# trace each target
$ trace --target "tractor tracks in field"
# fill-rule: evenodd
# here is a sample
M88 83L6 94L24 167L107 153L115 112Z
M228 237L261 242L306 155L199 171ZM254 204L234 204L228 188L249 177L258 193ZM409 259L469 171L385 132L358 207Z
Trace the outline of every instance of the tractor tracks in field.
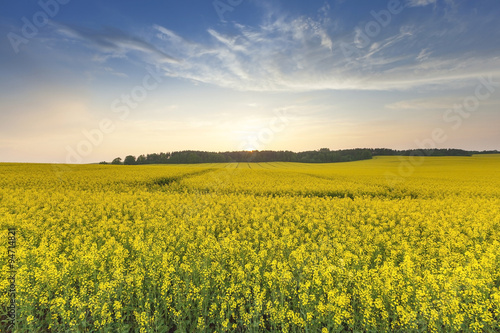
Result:
M152 189L156 186L164 187L168 187L174 183L179 183L181 180L192 177L206 174L215 170L218 170L215 168L211 168L207 169L191 172L185 174L172 176L161 177L153 179L153 180L146 183L147 186Z
M338 188L334 186L317 190L309 188L301 188L282 190L275 190L252 188L233 188L231 185L235 170L239 175L238 168L230 169L226 166L222 168L209 168L186 173L185 174L160 177L150 180L146 184L147 188L152 191L186 191L190 193L201 195L214 193L223 194L236 193L247 195L272 197L283 196L293 196L323 198L335 198L352 199L365 197L376 198L400 199L407 198L416 199L421 197L412 191L401 189L397 190L383 186L378 186L369 190L361 191L356 187L360 184L354 181L352 185L345 188ZM320 179L326 182L333 182L340 180L346 181L348 178L344 176L331 176L314 174L302 172L290 172L312 178ZM207 177L206 183L200 188L181 182L196 176L203 176ZM257 171L249 166L247 170ZM269 173L272 169L267 169Z

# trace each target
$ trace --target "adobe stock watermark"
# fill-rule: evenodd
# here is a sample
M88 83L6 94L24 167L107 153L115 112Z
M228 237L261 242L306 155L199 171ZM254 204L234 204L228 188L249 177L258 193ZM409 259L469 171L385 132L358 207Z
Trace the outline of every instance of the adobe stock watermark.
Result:
M10 303L7 314L8 322L8 330L13 332L15 330L16 320L16 229L12 227L8 229L8 260L9 274L8 281L9 291L8 289Z
M71 0L41 0L37 2L41 9L32 15L31 20L24 16L21 19L23 24L21 28L21 35L12 32L8 32L7 36L12 48L16 54L20 52L19 48L21 44L27 44L29 40L35 38L38 34L40 29L47 25L49 22L49 18L53 18L59 13L61 6L68 4Z
M252 136L248 136L241 144L239 148L241 150L259 150L261 146L269 143L274 140L276 134L282 132L289 124L291 115L287 109L280 109L278 110L274 110L275 116L269 122L268 126L261 129L257 134Z
M444 144L448 139L448 133L459 130L465 119L467 119L479 109L482 102L488 100L500 85L500 82L494 82L494 78L491 74L488 78L480 77L478 79L479 83L475 86L474 93L465 97L460 104L456 104L451 108L446 110L442 117L444 122L451 126L446 130L440 127L433 129L428 138L421 140L414 140L418 149L422 149L423 155L418 150L411 153L408 159L402 158L397 170L398 174L391 172L386 172L386 179L392 187L393 186L404 181L404 178L409 177L413 174L416 168L424 163L425 156L430 154L425 152L427 152L437 148L438 144Z
M344 56L348 61L344 68L350 69L360 64L357 60L353 60L354 54L357 58L362 56L361 50L372 44L373 39L377 37L381 33L382 29L388 26L391 22L393 16L403 12L404 6L400 0L390 0L387 4L387 9L384 9L377 12L373 10L369 12L374 19L366 23L363 29L359 27L356 28L356 34L352 43L347 43L343 42L339 45Z
M226 12L231 12L244 1L242 0L214 0L212 4L216 12L219 17L220 21L225 22L224 16Z
M120 120L124 121L129 117L131 110L136 108L148 97L148 93L158 88L163 81L158 66L154 69L147 67L147 73L143 78L141 84L132 88L129 93L125 93L111 102L110 108L113 113L117 114ZM66 145L66 164L82 163L84 157L91 155L95 147L99 146L103 143L105 135L113 133L116 128L116 122L108 118L104 118L99 122L98 127L89 130L84 129L81 134L85 137L74 146Z

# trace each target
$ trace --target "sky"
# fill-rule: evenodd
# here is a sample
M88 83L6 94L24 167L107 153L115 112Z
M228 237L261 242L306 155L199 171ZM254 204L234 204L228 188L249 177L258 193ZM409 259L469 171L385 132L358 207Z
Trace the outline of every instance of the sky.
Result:
M342 0L319 1L279 0L145 0L84 0L4 0L0 4L0 162L83 163L110 161L116 157L183 150L227 151L240 150L280 150L303 151L324 148L336 149L385 147L394 149L457 148L472 150L500 149L500 2L496 0Z

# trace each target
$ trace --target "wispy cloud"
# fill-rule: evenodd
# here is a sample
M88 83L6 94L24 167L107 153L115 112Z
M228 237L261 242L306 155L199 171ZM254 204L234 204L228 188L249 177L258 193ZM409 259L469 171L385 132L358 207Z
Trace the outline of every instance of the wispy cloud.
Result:
M181 65L169 64L164 65L168 75L188 78L227 87L231 87L242 90L274 90L307 89L303 84L308 84L319 76L330 75L329 82L340 81L342 68L340 65L344 60L340 50L333 51L334 44L326 29L320 22L307 18L297 18L293 20L280 19L257 28L237 24L233 25L235 32L231 35L211 29L207 31L211 38L206 44L196 44L185 40L164 27L156 26L166 50L177 50L176 57L185 61Z
M424 86L448 88L459 86L484 74L500 74L500 58L469 46L476 41L467 35L468 27L451 24L460 18L437 20L433 18L419 18L420 24L412 23L398 24L395 19L377 35L360 45L365 25L360 23L350 31L341 30L328 5L324 5L315 16L292 16L274 11L272 15L264 15L260 25L246 25L234 22L206 29L206 39L192 40L173 30L160 25L152 25L151 33L143 38L112 28L94 30L59 24L54 24L58 32L66 37L83 41L97 51L92 60L105 64L109 58L124 58L134 51L147 62L158 64L166 76L179 78L244 91L299 91L332 90L405 90ZM408 0L407 7L425 6L433 4L441 8L456 7L453 1L449 0L442 6L431 0ZM453 42L457 37L465 41L462 46ZM114 75L126 76L122 71L109 72Z
M431 4L435 4L437 0L410 0L406 2L409 7L426 6Z
M366 47L359 47L354 42L360 32L357 28L347 37L340 38L326 20L307 17L290 18L280 17L256 28L234 23L232 34L225 33L212 28L207 31L210 38L203 44L190 42L164 27L155 26L160 42L158 47L174 53L176 58L183 59L183 64L171 63L162 65L168 76L180 77L240 90L269 91L301 91L335 89L371 89L378 90L407 89L424 85L443 85L461 80L469 80L499 67L500 58L483 57L479 54L473 57L451 53L433 56L434 50L430 47L418 47L417 41L431 31L432 27L427 30L410 26L402 26L393 34L386 34ZM341 48L347 42L356 52L347 58Z
M449 109L455 103L456 105L456 98L448 97L449 98L425 99L417 99L405 100L392 103L385 106L387 109L396 110L440 110Z
M109 67L104 67L104 70L107 72L112 74L113 75L120 77L127 78L128 76L127 74L120 72L115 71L113 68Z
M113 28L105 28L101 30L93 30L85 28L71 26L59 23L52 23L57 32L68 38L79 39L96 48L100 54L93 59L104 63L109 58L118 58L125 57L129 52L136 51L145 54L158 63L163 63L167 62L174 63L179 61L159 49L155 46L137 37L128 34L120 30Z
M427 110L441 110L439 111L450 109L460 101L456 96L446 96L442 97L436 98L414 99L404 100L392 103L385 105L385 108L393 110L418 110L422 111ZM488 106L498 106L499 102L495 100L488 100L480 102L483 107Z

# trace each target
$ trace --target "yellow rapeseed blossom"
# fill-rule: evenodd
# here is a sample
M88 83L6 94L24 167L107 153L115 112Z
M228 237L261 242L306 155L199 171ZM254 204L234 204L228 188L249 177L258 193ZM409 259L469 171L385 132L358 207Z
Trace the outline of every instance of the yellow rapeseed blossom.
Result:
M278 163L122 166L88 165L0 164L0 234L7 249L8 228L16 227L16 307L18 331L36 332L53 331L153 332L158 331L201 332L323 332L495 332L500 330L500 155L467 157L427 157L409 177L399 176L398 167L406 157L381 157L365 161L331 164ZM5 255L0 261L1 304L9 304L9 263Z

